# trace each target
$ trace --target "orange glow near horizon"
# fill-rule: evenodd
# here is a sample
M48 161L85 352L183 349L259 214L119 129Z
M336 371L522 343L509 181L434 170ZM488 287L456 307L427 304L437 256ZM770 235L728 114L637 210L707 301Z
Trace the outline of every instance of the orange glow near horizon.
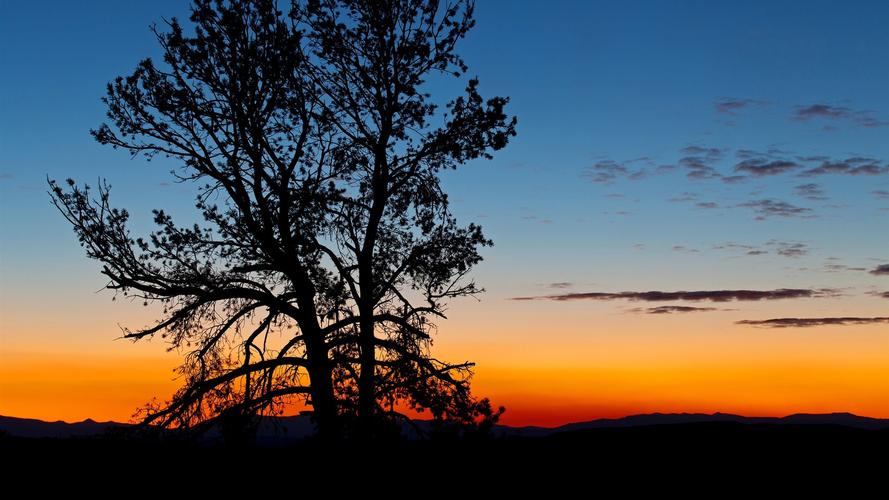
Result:
M161 400L170 396L177 387L173 372L176 362L167 357L137 357L124 355L94 354L78 355L25 352L9 353L4 352L0 361L0 415L47 420L80 421L90 418L97 421L129 422L138 409L154 398Z
M889 418L889 352L883 327L765 330L731 327L714 334L689 329L695 322L676 322L676 330L661 327L656 334L671 336L672 342L650 342L651 330L629 331L626 326L609 334L574 335L570 346L557 343L535 345L524 335L534 330L533 325L513 328L511 343L503 332L489 331L488 336L455 330L453 325L437 337L436 354L448 360L472 359L478 363L472 391L508 408L502 420L505 424L554 426L570 422L643 413L720 412L756 416L781 416L794 413L848 412L874 417ZM79 421L83 419L129 421L137 408L153 398L166 399L178 386L173 370L179 358L155 343L131 352L110 350L87 355L4 351L0 357L0 414L49 420Z

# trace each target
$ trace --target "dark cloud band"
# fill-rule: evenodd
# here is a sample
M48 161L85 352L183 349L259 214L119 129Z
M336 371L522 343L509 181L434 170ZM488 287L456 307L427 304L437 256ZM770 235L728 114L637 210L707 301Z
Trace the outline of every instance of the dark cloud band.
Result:
M798 328L837 325L845 326L848 325L859 325L885 323L889 323L889 317L829 317L825 318L778 318L763 320L745 320L737 321L736 324L756 326L772 328Z
M701 301L720 302L773 300L835 296L839 293L833 289L788 289L784 288L772 290L724 290L663 292L665 291L623 292L612 293L604 292L592 292L574 293L540 296L516 297L510 299L519 301L538 300L570 301L575 300L623 300L657 302L668 301Z
M647 308L638 308L630 310L629 312L651 314L672 314L681 313L704 312L715 311L719 308L707 307L679 306L672 305L670 306L663 306Z
M869 272L874 275L889 275L889 264L884 264L878 266Z

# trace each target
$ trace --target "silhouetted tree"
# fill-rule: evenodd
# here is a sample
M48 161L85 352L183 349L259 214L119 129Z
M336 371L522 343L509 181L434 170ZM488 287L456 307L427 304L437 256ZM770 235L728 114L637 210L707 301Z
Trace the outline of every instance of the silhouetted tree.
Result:
M433 0L314 0L294 3L283 13L272 0L197 0L192 8L193 37L174 19L154 31L165 55L163 66L144 59L132 74L109 83L106 99L110 121L92 132L98 142L151 158L159 154L179 161L174 176L198 185L197 207L205 223L181 227L163 209L153 212L158 229L144 238L134 238L127 228L129 213L110 206L108 185L101 183L93 193L89 186L50 184L54 203L73 226L89 257L99 260L111 290L163 306L163 317L148 327L124 332L132 340L161 334L175 348L188 352L180 369L186 383L168 403L146 408L145 422L171 427L195 427L219 420L251 422L250 415L277 413L293 396L306 398L322 436L377 435L405 407L430 411L437 421L462 425L488 424L499 415L486 399L476 400L469 392L470 363L446 363L430 356L432 320L444 317L445 300L480 291L465 275L481 258L478 247L491 244L478 225L458 226L439 183L439 173L504 147L515 132L515 119L504 114L505 98L482 99L476 78L468 80L463 94L440 108L424 90L427 78L460 77L468 70L454 48L472 26L473 2L465 0L444 3Z

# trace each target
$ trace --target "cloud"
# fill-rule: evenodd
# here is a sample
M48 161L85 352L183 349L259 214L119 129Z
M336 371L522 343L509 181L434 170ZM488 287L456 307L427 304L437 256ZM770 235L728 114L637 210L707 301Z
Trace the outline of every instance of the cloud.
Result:
M4 181L13 179L14 178L13 174L7 172L4 172L0 173L0 181Z
M722 114L736 116L738 112L746 108L753 107L761 107L766 105L766 102L752 99L744 99L724 97L716 100L713 104L716 112Z
M657 302L668 301L708 301L712 302L753 301L836 296L838 292L833 289L789 289L783 288L772 290L722 290L700 291L681 291L671 292L657 291L635 292L595 292L569 293L556 295L521 297L514 297L510 299L519 301L538 300L570 301L575 300L623 300Z
M748 176L737 175L732 176L726 176L722 177L722 181L727 184L737 184L742 182L748 179Z
M680 154L686 155L679 159L678 165L686 169L688 178L695 179L701 179L718 178L722 176L716 171L715 166L724 156L724 150L718 148L704 147L693 145L684 148L680 150Z
M877 198L882 199L889 199L889 190L876 190L871 192L871 194Z
M826 263L823 268L825 272L832 272L855 271L860 272L867 271L867 268L859 267L851 267L843 264L833 263Z
M600 160L589 166L584 169L582 176L595 183L604 184L609 184L620 178L635 180L644 179L647 175L645 169L631 167L630 164L641 161L645 162L649 161L647 157L641 158L624 162L620 162L610 159L606 159Z
M541 224L552 224L553 222L551 219L541 218L536 215L526 215L521 218L526 221L535 222Z
M812 183L805 184L799 185L794 188L795 195L814 201L820 201L827 200L828 198L822 188L818 184Z
M771 199L763 199L759 200L754 200L737 205L738 207L752 208L757 215L756 220L764 220L770 217L813 217L811 209L794 205L783 201Z
M827 175L875 176L889 173L889 163L873 158L862 156L852 156L845 158L834 158L822 155L800 156L772 147L764 151L758 151L747 149L740 149L735 152L735 156L740 160L734 167L734 173L745 175L725 176L722 180L727 183L738 183L750 177L763 177L783 174L799 170L798 177L811 177Z
M828 317L826 318L778 318L763 320L745 320L737 321L736 324L758 326L772 328L796 328L811 327L833 325L855 325L885 323L889 323L889 317Z
M867 128L877 128L882 127L889 126L889 121L882 120L878 119L867 111L864 115L860 115L856 117L856 122L861 126Z
M723 156L723 150L719 148L696 146L698 145L692 145L684 148L680 150L680 152L687 155L702 156L709 158L718 159Z
M820 165L816 167L810 168L799 173L799 177L812 177L822 175L840 175L863 176L872 176L881 175L889 173L889 163L881 164L879 160L863 157L853 157L845 159L822 161Z
M739 149L734 151L734 162L728 158L731 149L696 145L690 145L679 150L678 158L675 163L659 164L653 159L647 156L624 161L617 161L609 158L601 159L583 169L582 176L593 183L610 184L620 180L640 180L656 175L668 174L681 169L690 180L720 179L727 184L738 184L748 180L796 173L797 177L807 178L825 175L872 176L889 174L889 161L863 156L833 157L822 155L801 155L772 146L763 150ZM818 193L800 194L809 199L820 201ZM693 201L679 197L670 201ZM809 110L809 114L818 112Z
M878 291L873 291L868 294L878 297L889 299L889 291L880 292Z
M878 119L875 115L873 111L865 110L854 110L847 107L824 104L819 104L821 103L802 106L795 106L792 118L798 121L809 121L818 119L835 121L844 120L861 127L870 128L875 128L889 125L889 122ZM836 128L831 126L831 130Z
M560 289L564 289L572 287L575 284L571 282L553 282L555 283L550 283L546 285L549 288Z
M670 306L663 306L647 308L635 308L630 310L629 312L651 314L670 314L679 313L702 312L715 311L719 308L707 307L679 306L672 305Z
M756 248L750 245L736 243L732 242L722 244L713 246L713 249L721 250L726 249L740 249L744 250L754 248Z
M670 202L675 203L694 202L695 207L703 209L715 209L721 207L717 202L699 201L697 193L688 192L684 192L667 200Z
M748 159L742 161L735 166L734 171L747 173L755 177L761 177L781 174L789 171L799 169L801 165L792 161L784 160L774 160L770 161L762 159Z
M688 192L683 192L682 194L672 197L667 201L677 203L682 202L690 202L698 200L698 196L696 193Z
M713 250L724 250L741 253L750 256L756 256L768 254L774 251L777 255L787 257L800 257L809 254L809 247L805 243L797 242L789 242L772 239L765 243L762 247L754 245L729 242L713 246Z
M791 153L775 147L770 147L764 151L759 151L748 149L740 149L735 152L735 156L740 160L734 167L734 172L742 175L737 175L725 182L736 183L745 179L747 175L754 177L774 176L802 168L804 166L793 158Z
M879 265L875 268L869 272L874 275L889 275L889 264L882 264L884 265Z
M849 108L843 107L839 107L823 104L814 104L806 106L795 106L794 118L805 121L816 118L824 118L833 119L846 118L850 116L852 112Z
M807 244L796 242L787 242L772 240L766 244L774 248L776 253L781 256L794 258L808 255L809 251Z
M674 252L689 253L699 253L700 251L696 249L687 247L682 245L675 245L671 248Z

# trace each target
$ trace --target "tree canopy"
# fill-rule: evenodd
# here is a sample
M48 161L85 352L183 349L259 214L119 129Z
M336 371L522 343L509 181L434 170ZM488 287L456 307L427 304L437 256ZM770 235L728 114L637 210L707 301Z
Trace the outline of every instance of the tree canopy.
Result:
M477 224L460 225L451 213L439 173L504 148L515 133L516 118L506 115L506 97L482 98L477 78L465 79L465 92L442 104L428 93L429 78L465 78L467 66L454 50L474 24L472 1L398 0L311 0L291 3L284 12L273 0L196 0L187 24L172 19L153 29L163 52L163 63L143 59L132 74L109 83L105 99L109 121L91 132L98 142L138 155L170 157L179 165L172 175L198 186L196 205L203 223L181 226L163 209L154 210L155 231L139 238L128 230L129 212L111 205L109 187L50 182L53 202L74 228L89 257L99 261L112 291L162 306L162 317L144 328L126 330L124 336L135 340L160 335L186 355L180 369L185 384L168 402L146 408L143 422L164 427L201 428L219 421L249 421L257 415L278 413L296 397L308 404L322 436L378 435L406 409L429 411L436 421L464 426L491 424L501 412L470 393L471 362L453 363L437 360L430 351L435 320L443 319L447 300L481 292L467 274L482 259L478 248L492 244Z

